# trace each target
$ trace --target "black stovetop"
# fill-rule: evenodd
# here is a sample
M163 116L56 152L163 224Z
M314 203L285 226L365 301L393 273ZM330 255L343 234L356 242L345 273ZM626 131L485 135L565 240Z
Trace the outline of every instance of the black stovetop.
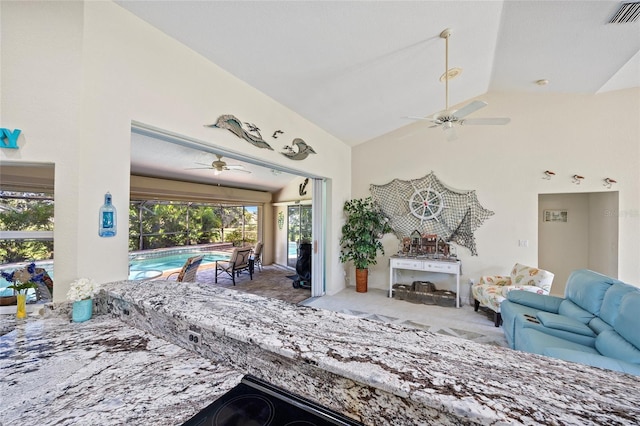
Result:
M356 426L362 426L362 424L343 415L320 405L310 400L284 390L255 377L246 375L238 385L226 393L186 422L181 426L328 426L333 425Z

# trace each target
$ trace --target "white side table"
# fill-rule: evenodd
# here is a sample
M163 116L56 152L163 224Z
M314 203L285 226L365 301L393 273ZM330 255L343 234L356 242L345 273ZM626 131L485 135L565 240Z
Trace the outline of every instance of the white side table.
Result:
M411 257L391 256L390 261L389 298L392 298L392 287L395 280L397 270L410 270L428 272L433 272L451 274L456 275L456 308L460 308L460 284L461 264L460 260L429 259L427 258Z

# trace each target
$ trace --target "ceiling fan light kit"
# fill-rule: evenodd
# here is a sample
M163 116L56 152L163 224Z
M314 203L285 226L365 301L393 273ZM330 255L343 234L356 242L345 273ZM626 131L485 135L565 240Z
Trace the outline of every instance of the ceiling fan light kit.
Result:
M449 39L452 33L451 29L447 28L441 32L439 36L445 40L445 71L439 79L445 83L445 109L431 117L410 117L408 118L430 121L435 124L429 127L440 127L444 130L447 140L451 141L457 139L454 124L463 125L504 125L509 123L510 119L506 117L467 119L465 117L474 112L488 105L486 102L477 100L470 103L457 110L449 110L449 80L457 77L462 73L462 69L458 67L449 68Z
M224 171L233 171L247 173L251 173L250 171L245 169L243 165L229 165L224 161L222 159L223 156L219 154L213 154L218 158L209 165L201 163L196 163L208 167L203 167L191 168L194 169L209 169L213 170L214 175L220 175Z

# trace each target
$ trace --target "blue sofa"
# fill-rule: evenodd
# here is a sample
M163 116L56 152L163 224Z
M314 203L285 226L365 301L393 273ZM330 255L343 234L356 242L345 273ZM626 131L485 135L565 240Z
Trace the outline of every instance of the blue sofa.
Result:
M623 372L640 376L640 288L629 285L618 280L589 270L577 270L572 273L567 282L564 298L521 291L511 291L500 305L506 339L511 348L602 368Z

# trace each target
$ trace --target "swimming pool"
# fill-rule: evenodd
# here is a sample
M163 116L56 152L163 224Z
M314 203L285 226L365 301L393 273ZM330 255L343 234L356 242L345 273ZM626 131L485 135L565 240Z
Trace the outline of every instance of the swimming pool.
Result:
M221 252L199 251L190 251L184 253L163 255L158 257L149 257L143 254L140 254L130 258L130 270L160 270L164 272L171 270L182 268L189 257L205 254L201 265L212 264L217 260L229 260L230 254Z
M135 252L129 254L129 270L142 271L152 270L165 272L182 268L184 264L189 257L196 256L201 254L205 256L201 265L210 265L214 264L216 260L229 260L230 253L192 248L181 249L157 250L145 252ZM54 274L54 260L35 261L37 267L45 269L51 278L55 281ZM9 272L22 267L27 266L30 262L23 262L0 266L0 271L4 271ZM10 284L5 280L0 278L0 288L5 287Z

